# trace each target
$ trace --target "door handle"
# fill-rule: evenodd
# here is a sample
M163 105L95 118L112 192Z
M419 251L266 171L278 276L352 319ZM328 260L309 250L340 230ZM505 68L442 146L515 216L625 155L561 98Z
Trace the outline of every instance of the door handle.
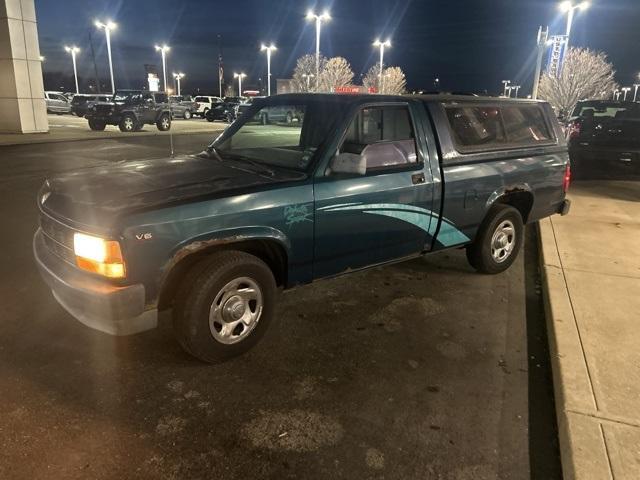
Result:
M416 185L425 183L425 178L424 173L421 172L421 173L412 174L411 178L412 180L412 184Z

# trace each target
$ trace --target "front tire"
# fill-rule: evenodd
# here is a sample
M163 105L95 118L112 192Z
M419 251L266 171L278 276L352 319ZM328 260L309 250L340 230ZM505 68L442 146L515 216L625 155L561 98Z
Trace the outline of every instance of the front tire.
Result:
M496 274L507 270L515 261L523 243L523 222L520 212L509 205L497 204L492 207L480 228L474 242L466 248L466 254L469 262L478 272L489 274Z
M269 267L257 257L240 251L223 251L212 255L204 263L196 265L188 275L179 292L174 306L173 325L176 338L185 351L204 362L218 363L246 352L258 342L266 330L274 314L277 291L275 279Z
M137 120L133 115L129 114L125 114L122 118L119 124L119 128L121 132L125 132L128 133L136 131Z
M186 121L187 120L191 119L192 115L190 111L189 110L185 110L183 117Z
M171 127L171 120L170 115L166 113L161 115L158 119L156 123L158 130L163 131L168 131Z
M93 131L104 131L106 127L106 123L104 122L95 120L89 117L88 122L89 128Z

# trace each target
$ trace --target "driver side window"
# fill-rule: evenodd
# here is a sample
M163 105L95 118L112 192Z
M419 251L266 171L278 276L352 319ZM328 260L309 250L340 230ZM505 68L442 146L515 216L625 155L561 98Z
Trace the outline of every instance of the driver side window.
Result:
M348 129L339 152L363 156L366 160L366 171L371 172L381 170L392 169L417 163L417 155L414 128L408 106L389 105L362 108L355 117Z

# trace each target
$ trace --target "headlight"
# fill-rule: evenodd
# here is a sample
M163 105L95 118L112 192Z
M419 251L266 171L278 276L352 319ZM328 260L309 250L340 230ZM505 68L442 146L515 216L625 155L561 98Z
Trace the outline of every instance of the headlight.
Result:
M79 268L106 276L112 278L125 278L125 266L119 243L116 241L107 240L97 237L80 233L74 233L74 252L76 256L76 263Z

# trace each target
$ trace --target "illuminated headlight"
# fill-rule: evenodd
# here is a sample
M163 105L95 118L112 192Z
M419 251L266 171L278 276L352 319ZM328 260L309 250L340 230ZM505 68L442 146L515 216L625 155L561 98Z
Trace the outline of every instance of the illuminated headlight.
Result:
M112 278L125 278L125 266L118 241L105 240L101 238L81 233L74 233L74 252L76 256L76 263L79 268L106 276Z

